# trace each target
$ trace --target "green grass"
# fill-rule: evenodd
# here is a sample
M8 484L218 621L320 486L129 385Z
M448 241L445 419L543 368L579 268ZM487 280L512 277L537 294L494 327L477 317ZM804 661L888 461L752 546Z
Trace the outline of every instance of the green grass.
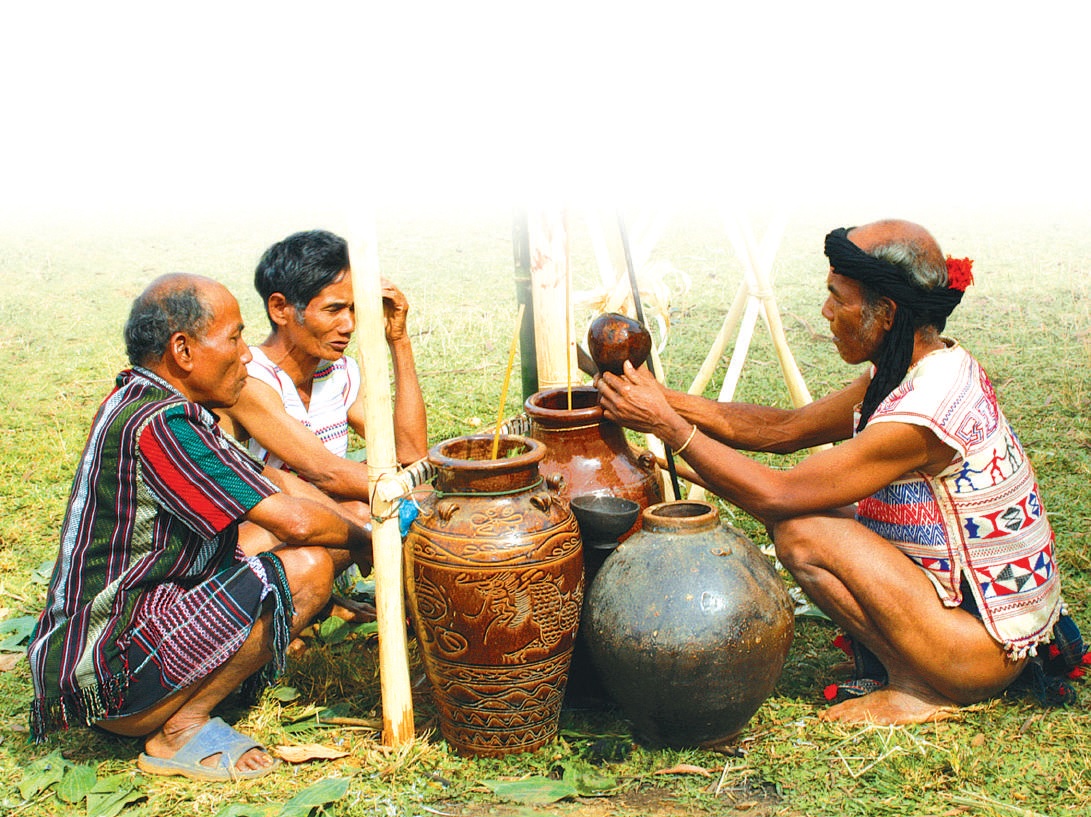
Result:
M1002 698L964 709L951 722L895 729L819 722L821 687L838 678L832 628L820 619L801 619L782 680L740 738L738 756L633 748L626 758L599 768L619 784L613 795L528 810L540 814L714 813L908 815L1078 815L1091 811L1091 689L1082 683L1080 703L1066 710L1044 710L1026 699ZM69 485L91 415L124 362L120 331L131 299L154 275L178 269L220 278L238 295L252 343L264 337L266 322L250 282L254 263L266 245L297 228L342 225L310 215L251 223L75 227L0 232L0 619L38 613L46 590L36 568L54 558ZM437 735L429 701L417 702L417 740L397 752L381 746L371 725L381 716L374 642L361 636L334 645L316 644L290 668L279 695L268 693L250 710L236 703L227 712L266 744L316 742L349 750L347 759L282 768L262 781L229 787L136 777L134 762L140 743L82 729L60 734L42 746L28 743L25 727L30 688L25 659L0 675L0 807L13 814L40 815L72 812L49 787L24 801L18 790L36 762L59 748L69 762L93 767L100 779L120 774L143 813L175 816L211 813L234 801L257 813L328 779L348 779L348 791L328 809L342 815L515 814L517 807L500 802L484 781L589 769L597 746L630 742L624 722L609 714L565 714L560 741L533 754L500 760L459 759ZM947 328L985 364L1034 464L1057 536L1067 601L1078 620L1091 630L1087 598L1091 576L1087 543L1091 523L1089 402L1091 398L1091 225L1086 217L948 211L919 216L953 255L974 257L977 282ZM433 442L473 431L496 416L515 312L510 211L418 219L391 215L379 224L381 268L410 295L410 319ZM716 213L692 212L675 218L654 255L689 274L692 286L671 299L672 333L663 361L669 383L687 388L718 329L742 273ZM843 220L867 221L871 214L810 213L791 221L776 263L776 291L790 344L813 395L846 383L853 373L836 357L819 311L824 295L823 233ZM770 343L759 325L737 395L739 399L789 404ZM594 286L598 273L583 222L573 218L571 249L576 287ZM759 544L768 540L754 521L725 507L724 511ZM345 720L335 726L315 725L312 711L325 706ZM711 775L654 773L681 764L708 769ZM520 411L517 378L508 393L507 415Z

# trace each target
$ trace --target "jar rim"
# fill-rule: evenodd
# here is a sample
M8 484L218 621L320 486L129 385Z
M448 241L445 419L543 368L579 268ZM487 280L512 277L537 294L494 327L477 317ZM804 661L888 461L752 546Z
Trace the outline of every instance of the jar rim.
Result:
M719 514L715 507L708 502L695 500L672 500L649 506L645 509L642 516L642 525L645 530L665 532L678 531L684 532L704 530L719 525L720 521Z

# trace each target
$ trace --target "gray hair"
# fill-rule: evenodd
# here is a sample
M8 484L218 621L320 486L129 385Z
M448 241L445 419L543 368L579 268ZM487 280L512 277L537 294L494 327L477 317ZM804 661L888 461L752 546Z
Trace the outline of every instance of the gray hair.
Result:
M196 282L189 276L165 276L152 283L134 302L124 329L126 349L130 365L145 366L161 358L166 351L172 335L180 331L197 339L202 339L213 321L212 310L200 295Z
M934 252L930 254L926 248L917 242L901 240L882 243L869 248L868 254L893 264L906 272L911 283L925 290L931 290L937 287L946 287L948 282L946 263L936 261Z

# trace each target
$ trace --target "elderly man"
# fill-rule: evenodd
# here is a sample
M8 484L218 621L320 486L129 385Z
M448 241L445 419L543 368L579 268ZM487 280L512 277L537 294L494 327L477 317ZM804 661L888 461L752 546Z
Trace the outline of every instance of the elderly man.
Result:
M343 508L365 522L369 517L367 464L347 458L350 428L365 436L364 402L358 365L345 353L355 327L354 301L346 241L324 230L295 233L266 249L255 271L255 285L262 298L272 330L266 340L251 349L253 358L247 366L249 377L236 404L219 410L223 427L248 445L251 453L272 467L293 472L342 503ZM395 446L400 463L414 462L427 454L426 412L415 369L412 345L406 327L408 304L403 292L384 281L385 333L393 364ZM342 601L347 608L334 611L346 618L368 616L368 611Z
M841 357L849 364L874 364L847 387L795 411L714 401L661 388L645 369L603 375L598 382L606 416L628 427L655 434L682 456L700 482L768 525L779 557L811 599L849 634L860 655L872 656L870 678L824 714L828 719L908 724L942 717L951 707L983 700L1005 689L1019 676L1037 645L1050 640L1062 608L1060 583L1053 556L1053 537L1029 460L1000 409L988 378L969 352L940 333L971 280L969 260L946 262L934 238L920 226L902 221L883 221L826 236L829 295L822 309ZM784 471L765 467L732 449L783 453L843 440Z
M342 515L334 502L296 477L265 467L219 429L211 410L233 405L244 385L249 354L237 302L223 286L206 278L178 274L156 279L135 302L124 331L131 368L123 372L96 415L74 480L47 602L28 649L35 695L31 717L33 736L40 739L51 729L78 723L145 740L137 765L147 773L215 780L256 777L271 771L274 761L258 744L211 715L212 709L249 677L267 681L283 665L285 646L329 601L334 574L354 560L366 560L371 548L369 531Z

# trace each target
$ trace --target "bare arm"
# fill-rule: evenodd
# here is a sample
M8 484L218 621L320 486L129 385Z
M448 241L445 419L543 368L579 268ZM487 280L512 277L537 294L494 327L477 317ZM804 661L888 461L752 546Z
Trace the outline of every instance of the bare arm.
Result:
M861 402L869 381L866 373L842 389L797 409L786 409L735 402L720 402L699 396L663 389L667 402L682 417L715 439L739 450L786 453L847 439L853 434L853 408Z
M334 549L346 549L355 553L371 553L371 536L369 531L337 512L334 508L322 502L285 492L280 492L265 498L252 508L244 517L267 531L278 541L291 545L319 546Z
M417 461L427 455L427 426L425 406L416 371L413 349L406 327L409 305L404 295L395 285L383 280L383 300L386 337L392 360L394 387L393 417L397 461L403 465ZM366 436L363 387L348 412L349 424L362 436Z
M608 418L630 428L654 434L677 450L690 438L684 450L685 460L709 489L766 523L822 511L831 511L853 503L917 469L934 472L948 464L955 453L928 429L900 423L878 423L840 446L813 454L792 469L777 470L756 462L700 431L690 439L693 423L673 409L666 395L645 368L637 372L627 365L624 377L603 376L599 385L604 412Z
M242 426L244 436L251 437L273 454L289 465L306 481L323 493L342 498L368 500L368 477L366 465L340 457L330 452L316 435L299 421L286 413L280 396L268 385L253 377L249 377L236 404L228 409L220 409L219 413L236 427Z

